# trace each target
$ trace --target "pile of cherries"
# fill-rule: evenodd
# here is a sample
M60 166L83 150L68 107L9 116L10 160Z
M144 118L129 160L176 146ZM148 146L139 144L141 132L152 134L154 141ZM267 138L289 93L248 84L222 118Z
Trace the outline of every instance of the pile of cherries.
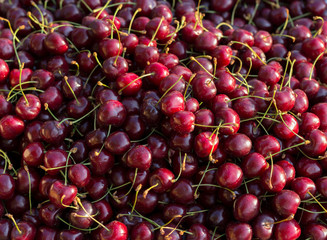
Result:
M208 240L225 239L229 240L268 239L285 240L299 239L327 240L327 58L327 3L323 0L201 0L197 2L193 0L49 0L34 2L30 0L2 0L0 7L0 239L49 240Z

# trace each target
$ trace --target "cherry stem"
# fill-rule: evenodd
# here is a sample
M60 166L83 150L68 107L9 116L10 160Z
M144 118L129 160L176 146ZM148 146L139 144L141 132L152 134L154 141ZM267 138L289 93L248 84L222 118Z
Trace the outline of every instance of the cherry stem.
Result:
M147 139L151 136L152 136L152 135L156 130L156 128L153 128L149 134L143 138L138 140L131 140L131 143L136 143L141 142Z
M12 220L16 228L20 235L22 234L22 232L19 228L17 223L12 214L6 213L5 216Z
M194 74L192 74L188 82L187 81L187 85L184 93L184 100L186 100L186 96L189 86L191 86L191 83L195 76L196 76L195 72Z
M260 57L247 43L243 43L238 41L231 41L229 44L229 45L238 44L242 45L248 48L265 66L266 64Z
M253 63L252 64L252 60L249 56L247 59L248 60L250 64L248 70L244 79L246 80L248 77L252 69Z
M310 71L309 80L311 80L312 79L313 71L317 62L320 58L323 54L324 56L325 51L321 53L320 53L313 63L312 66L311 70Z
M206 173L208 170L211 163L211 161L208 161L208 163L204 172L203 173L199 182L200 183L196 185L196 189L194 193L194 197L197 199L199 196L199 194L197 193L200 186L201 185Z
M256 0L255 3L255 5L253 13L252 12L250 19L249 17L248 23L251 24L253 23L253 19L256 14L257 11L260 4L260 0Z
M106 19L111 22L112 25L115 29L117 31L119 43L120 43L120 39L119 32L117 28L114 23L116 16L119 10L120 11L122 9L123 5L121 3L116 9L114 14L113 17L112 21L111 19ZM111 39L113 39L113 28L111 28Z
M96 19L98 19L102 13L108 6L110 4L111 0L108 0L103 7L101 7L97 15L96 14ZM94 10L93 12L95 12Z
M83 210L87 215L89 217L95 222L99 225L105 229L109 232L111 231L104 225L93 217L84 207L80 199L81 198L76 197L76 201L78 204Z
M71 60L71 64L76 65L77 69L76 74L75 72L75 76L79 76L80 72L80 68L78 63L77 62L73 60L72 62Z
M195 61L205 72L209 74L212 78L217 79L217 77L216 77L205 68L197 59L192 56L190 58L191 61Z
M317 200L317 199L310 191L307 192L318 204L325 212L326 214L327 212L326 208Z
M180 162L182 157L181 155L181 151L179 151L179 161L180 167L178 175L175 179L172 180L173 183L177 182L181 176L182 171L185 170L185 165L187 157L187 153L184 153L184 157L182 162Z
M177 81L170 87L168 88L158 101L156 105L157 106L160 102L166 95L183 77L182 74Z
M240 0L237 0L233 8L231 15L231 25L234 25L234 22L236 10L240 2Z
M52 112L48 106L48 103L44 103L45 110L49 112L52 117L57 121L59 121L59 120Z
M147 189L143 192L143 197L144 199L148 196L147 195L151 189L152 189L158 186L159 184L160 183L155 183L157 184L153 185Z
M32 206L31 191L31 181L29 169L27 165L24 165L24 169L26 172L28 176L29 186L29 202L30 212L32 215Z
M216 29L218 29L222 26L226 26L230 28L231 29L233 29L233 27L229 24L225 22L223 22L219 23L216 27Z
M93 56L95 57L96 61L101 68L103 68L102 64L101 63L98 58L97 52L93 52Z
M271 162L271 166L269 167L271 167L270 171L269 182L269 188L273 189L271 188L273 188L272 184L272 180L273 168L273 163L274 165L273 160L272 154L269 154L269 155Z
M266 111L263 116L260 120L259 124L261 125L261 124L263 120L266 116L268 113L268 112L272 105L275 100L274 97L275 99L276 89L274 89L272 99L268 107L267 107ZM257 129L259 125L257 125L255 129L257 130Z
M280 33L282 36L287 26L289 18L289 11L287 7L286 9L286 14L287 14L285 22L281 31Z
M66 157L65 171L64 180L65 178L64 183L64 185L67 185L68 177L67 178L68 174L68 162L70 157L72 153L76 153L78 149L76 148L72 148L69 152L67 158Z
M286 74L288 67L288 66L290 62L290 60L291 52L288 52L287 56L286 60L287 58L286 65L284 71L283 78L282 76L282 81L280 85L280 90L282 90L284 83L284 79L285 81ZM292 65L291 66L292 68Z
M130 215L131 214L134 212L137 201L137 199L140 189L141 191L142 185L143 184L139 184L136 189L135 198L132 208Z
M8 166L8 170L13 170L15 175L17 175L17 173L12 164L7 154L1 149L0 150L0 156L2 156L3 157L5 161L5 165L3 173L5 173Z
M314 35L313 37L315 38L317 35L321 34L322 31L324 26L324 19L320 16L315 16L314 15L313 20L318 21L316 20L321 20L322 22L321 26L320 27Z
M240 72L242 68L242 60L238 57L234 55L231 55L231 57L237 60L238 60L239 64L239 68L237 72L236 73L236 74L240 73Z
M75 229L82 231L86 231L90 232L95 230L99 228L100 226L99 224L98 226L94 228L90 228L84 229L76 227L63 219L59 216L56 216L56 218L57 218L62 222L68 226ZM85 217L84 215L83 217Z
M1 17L0 16L0 20L7 22L9 28L13 36L13 41L16 40L14 41L20 42L20 41L14 32L11 25L10 21L8 19ZM19 28L16 30L17 31Z
M68 81L68 77L66 76L64 76L64 80L66 83L72 94L78 105L80 104L80 103L77 98L75 94Z
M87 117L98 108L102 105L100 104L99 104L95 106L91 111L87 113L83 116L80 118L70 122L70 126L71 125L75 124L79 122Z
M145 77L151 76L155 75L155 72L151 72L153 73L149 73L138 77L126 85L118 91L118 94L121 95L124 89L125 89L136 81Z
M135 170L132 184L127 193L117 199L121 199L125 197L125 196L129 196L128 195L132 190L134 186L136 179L136 178L138 174L138 168L135 169Z
M152 42L152 40L153 42L157 34L157 32L158 32L161 25L164 19L164 17L161 17L160 21L157 28L152 37L150 42L149 43L148 45L149 47Z
M137 14L143 10L141 8L137 8L139 9L136 9L133 15L129 24L128 33L129 35L132 27L132 24Z

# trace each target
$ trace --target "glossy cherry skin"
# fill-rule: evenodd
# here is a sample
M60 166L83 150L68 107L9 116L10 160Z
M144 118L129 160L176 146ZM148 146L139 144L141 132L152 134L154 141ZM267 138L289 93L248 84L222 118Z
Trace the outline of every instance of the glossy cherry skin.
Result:
M258 79L264 82L268 85L270 86L275 84L279 81L280 77L281 77L279 73L276 69L271 66L267 65L263 65L260 69L258 75Z
M7 115L0 119L0 134L2 138L7 139L13 139L20 135L22 133L23 133L25 126L24 122L19 118L15 116L11 115Z
M137 145L139 146L134 147L128 152L126 162L127 166L134 168L138 168L140 170L144 171L149 169L151 165L152 159L152 155L150 151L147 147L142 145Z
M254 147L255 151L259 153L265 157L269 156L278 152L282 149L281 148L280 144L276 138L270 135L267 135L257 138L254 144Z
M40 134L43 140L48 143L55 145L55 146L63 142L65 137L67 133L64 122L60 124L58 121L51 120L43 123L41 127Z
M80 188L81 187L85 187L89 182L91 177L91 173L89 169L85 166L81 164L76 164L69 168L68 175L69 180L75 185Z
M318 103L311 107L311 112L315 114L319 117L321 125L320 126L320 130L325 131L327 130L327 123L326 125L327 117L327 103Z
M71 204L75 198L77 194L77 187L73 185L66 185L61 181L59 180L54 182L51 186L49 190L49 198L50 200L56 207L61 208L65 208Z
M153 160L154 159L161 159L165 158L168 154L168 145L166 140L162 137L158 135L154 134L153 134L148 138L147 143L149 145L147 145L151 152Z
M243 157L249 154L251 150L252 146L252 144L251 139L244 134L242 134L236 133L238 134L231 135L224 141L224 145L226 149L226 152L230 154L232 156L239 157Z
M302 150L307 154L310 156L314 157L316 156L323 155L326 150L327 146L327 139L325 134L321 131L317 129L315 129L311 131L306 135L306 139L310 141L309 144L308 144L301 146Z
M140 239L149 240L153 240L154 238L154 234L151 229L152 227L152 225L147 222L141 222L134 226L133 227L130 234L131 240L142 240Z
M27 94L25 95L26 99L23 97L20 98L16 104L15 111L17 116L18 116L24 120L31 120L37 117L41 110L41 104L40 99L36 96L32 94Z
M313 239L323 239L327 237L327 229L324 225L316 223L312 223L308 225L307 225L304 230L304 233L306 237L311 237Z
M50 150L45 153L44 158L44 165L47 169L47 173L50 175L55 175L59 173L60 169L60 167L64 167L66 164L67 158L68 156L66 152L60 149L53 149L55 150Z
M176 203L185 204L192 203L194 200L194 188L192 188L192 184L190 180L182 178L183 179L180 179L176 182L174 184L171 188L171 190L169 194L170 198L174 200Z
M299 224L293 219L292 220L279 223L275 225L274 230L274 236L276 240L279 240L287 238L287 239L294 240L301 236L301 229Z
M126 116L126 110L122 103L118 101L114 100L109 100L100 107L98 111L97 118L98 122L102 125L106 126L111 125L116 126L120 126L124 123Z
M189 231L193 233L192 235L188 235L186 239L189 240L202 240L209 239L209 232L207 228L202 224L198 223L195 223L197 224L193 224L190 228Z
M273 127L274 132L277 137L283 140L288 140L295 136L299 131L299 126L297 120L293 116L289 114L284 114L286 115L283 115L279 118L282 118L282 122L275 124Z
M13 227L11 222L10 221L12 220L6 219L1 219L0 222L0 239L10 239L10 235L12 230L12 226Z
M307 177L313 180L315 180L320 177L322 176L323 170L321 165L319 162L319 161L312 160L308 158L304 157L303 157L296 161L295 166L297 173L298 176Z
M210 155L210 153L213 153L217 148L219 143L219 139L217 135L211 132L202 132L195 137L194 142L194 150L197 156L200 157L206 157Z
M223 165L219 166L217 171L216 174L216 181L220 186L233 190L237 189L241 184L243 180L243 173L241 168L237 165L233 163L224 163Z
M0 182L1 186L0 195L0 199L2 199L4 200L12 198L14 196L15 188L15 184L14 180L11 175L4 173L3 172L0 176Z
M44 45L45 47L50 53L60 55L65 53L68 49L68 44L65 38L60 34L56 32L52 32L54 33L50 33L45 37L44 41Z
M281 217L287 217L294 216L301 202L300 196L295 192L290 190L283 190L279 192L278 192L273 199L273 206L274 208Z
M14 227L11 232L11 239L34 239L36 234L36 228L33 224L29 222L22 221L18 223L17 222L17 227L18 227L20 231L18 231L18 229Z
M245 223L232 222L228 224L226 228L226 235L227 239L237 239L237 238L241 239L248 240L252 239L252 228L250 224Z
M86 200L84 200L80 202L82 204L84 208L74 209L70 211L68 218L71 224L76 227L79 228L86 229L90 227L93 223L93 221L91 217L88 216L92 215L91 216L95 214L96 212L94 207L92 203L91 203Z
M163 168L158 168L152 172L149 178L149 182L150 186L153 186L158 185L152 189L153 191L157 193L161 193L165 192L170 189L174 182L174 175L169 169Z
M114 163L114 156L106 150L94 149L92 149L89 153L89 157L91 164L90 168L93 174L98 175L104 175L109 169L113 167Z
M228 46L224 45L220 45L211 51L210 55L215 58L217 59L217 68L220 68L225 67L229 65L233 54L232 53L232 49Z
M263 213L258 215L254 220L252 225L253 229L253 235L258 238L267 240L270 239L273 234L274 224L275 220L276 222L276 218L272 213L266 212L268 213Z
M266 169L261 176L261 182L263 186L267 191L274 192L280 192L285 187L286 183L286 175L284 169L278 165L274 165L273 168L273 170L271 170L271 166Z
M185 107L184 97L183 94L177 91L174 91L170 92L163 97L160 103L161 110L165 115L170 116L175 113L179 111L183 111Z
M256 177L261 175L265 170L268 166L268 164L265 158L260 154L256 152L253 152L248 155L242 160L241 167L243 172L246 177Z
M259 199L255 196L251 194L243 194L235 200L233 211L234 218L239 221L246 222L248 222L255 218L259 213L260 206Z
M89 196L94 200L96 200L102 198L106 193L108 189L108 182L106 178L98 176L93 176L95 177L92 177L88 184L85 188L88 193Z
M221 123L225 125L219 129L219 133L226 135L231 135L237 133L240 127L240 118L238 114L231 108L230 108L226 107L228 108L223 108L219 111L215 113L215 122L218 126Z
M303 200L311 198L310 194L308 194L308 191L314 195L315 195L316 191L316 186L314 182L309 178L305 177L297 177L292 181L291 186L292 190L296 192L300 197Z
M110 152L113 154L119 155L123 154L130 148L131 144L130 140L128 136L125 132L119 131L118 131L109 135L109 136L105 141L105 148Z
M41 142L32 142L25 147L22 156L22 158L25 163L30 166L40 166L43 161L44 153L44 148Z
M192 86L194 95L199 101L208 102L213 98L214 98L217 92L217 90L214 82L210 76L206 74L199 74L193 79L192 84Z
M16 189L18 193L23 194L28 194L30 191L32 194L35 193L38 189L40 177L38 173L35 169L26 167L27 168L22 168L17 172Z

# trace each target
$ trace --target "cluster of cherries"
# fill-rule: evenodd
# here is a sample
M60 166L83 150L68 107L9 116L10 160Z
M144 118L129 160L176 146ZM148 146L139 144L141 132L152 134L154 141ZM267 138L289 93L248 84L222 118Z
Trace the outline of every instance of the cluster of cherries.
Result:
M261 1L257 0L171 0L48 0L36 2L29 0L2 0L0 7L0 240L27 240L208 240L225 239L229 240L268 239L285 240L300 239L327 240L327 86L327 59L325 55L327 39L327 5L324 0Z

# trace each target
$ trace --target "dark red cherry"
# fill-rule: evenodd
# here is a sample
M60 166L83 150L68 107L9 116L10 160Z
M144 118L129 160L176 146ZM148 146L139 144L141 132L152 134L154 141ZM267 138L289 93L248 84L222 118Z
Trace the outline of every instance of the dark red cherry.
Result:
M217 125L222 124L224 125L219 129L219 133L227 135L231 135L237 133L240 127L240 119L238 115L232 108L226 107L221 109L217 112L215 112L215 122Z
M216 174L216 180L219 185L226 188L233 190L237 189L241 184L243 180L243 173L241 168L237 165L233 163L224 163L223 165L219 166L217 171Z
M210 76L206 74L198 74L193 80L192 82L193 92L194 95L199 101L208 102L216 96L217 90L214 82Z
M109 136L105 141L105 148L110 152L114 154L120 155L125 153L130 147L131 143L129 138L127 134L126 133L121 131L117 131L109 135Z
M207 157L217 149L219 141L219 139L217 135L211 132L202 132L195 137L194 142L194 150L198 157Z
M255 218L259 213L260 205L259 199L255 196L251 194L243 194L235 200L233 211L234 218L239 221L246 222L248 222Z
M47 50L52 54L61 55L68 51L68 44L65 38L60 34L56 32L48 33L44 40L44 45Z
M274 167L269 166L263 173L261 176L261 183L266 190L272 192L280 192L285 187L286 183L286 174L284 170L281 166L277 165L272 166Z
M85 187L89 182L91 177L91 173L89 169L85 166L81 164L76 164L69 168L68 175L69 180L75 185L80 188L83 187Z
M256 139L254 146L255 151L259 153L265 157L267 157L273 154L278 153L281 149L281 147L279 141L274 137L270 135L264 135L266 136L262 136Z
M11 239L34 239L36 234L36 229L35 225L29 222L24 221L20 221L22 222L17 223L17 227L13 227L11 233Z
M173 91L171 92L170 92L162 98L161 102L161 110L165 115L170 116L176 112L184 110L185 106L184 98L183 94L177 91Z
M71 210L68 217L70 223L74 226L78 228L85 229L89 228L93 224L93 220L90 216L94 215L96 213L96 209L94 207L92 203L86 200L82 200L80 204L84 207L83 208L75 209Z
M227 239L235 239L237 235L237 237L244 240L248 240L252 239L252 226L246 223L234 222L232 222L228 224L226 228L226 235Z
M300 204L301 200L299 196L296 192L289 190L283 190L279 192L278 192L273 199L272 203L274 208L281 217L287 217L294 216Z
M116 126L120 126L124 123L126 116L126 110L122 103L118 101L114 100L109 100L100 107L98 111L97 118L98 122L102 125L106 126L111 125Z
M251 139L244 134L242 134L236 133L238 134L231 135L224 141L224 145L227 153L234 157L243 157L247 155L250 151L252 147L252 144Z
M36 118L40 112L41 110L41 102L39 98L35 95L31 94L26 94L24 98L23 95L17 102L15 108L16 115L23 119L24 120L32 120Z
M192 185L191 181L183 178L182 178L175 182L174 184L171 188L171 190L169 194L171 199L177 203L184 204L188 204L193 202L194 200L194 189L192 186Z
M49 197L50 201L57 207L60 208L65 208L71 204L74 200L77 194L77 187L73 185L65 185L62 181L58 180L51 185L51 186L49 190Z
M293 220L286 221L279 223L274 226L274 236L276 240L277 240L285 239L286 235L288 239L293 240L294 240L300 237L301 233L301 229L300 226L296 220L292 219Z
M151 151L145 146L141 145L137 145L139 146L134 147L128 152L126 162L128 167L137 168L143 171L147 170L149 169L151 165L152 159Z
M304 152L310 156L314 157L316 156L323 155L326 150L327 146L327 139L325 134L321 131L317 129L315 129L306 134L306 138L309 142L309 143L302 146L301 147Z
M262 175L265 170L268 166L268 164L266 160L261 154L254 152L255 153L251 153L245 157L242 161L241 166L243 172L246 177L256 177Z
M6 115L0 119L0 134L2 138L7 139L13 139L20 135L22 133L23 133L25 126L24 122L19 118L15 116L11 115Z
M12 198L14 196L15 188L15 182L12 176L8 174L3 173L1 174L0 175L0 183L1 187L0 194L0 199L4 200Z

